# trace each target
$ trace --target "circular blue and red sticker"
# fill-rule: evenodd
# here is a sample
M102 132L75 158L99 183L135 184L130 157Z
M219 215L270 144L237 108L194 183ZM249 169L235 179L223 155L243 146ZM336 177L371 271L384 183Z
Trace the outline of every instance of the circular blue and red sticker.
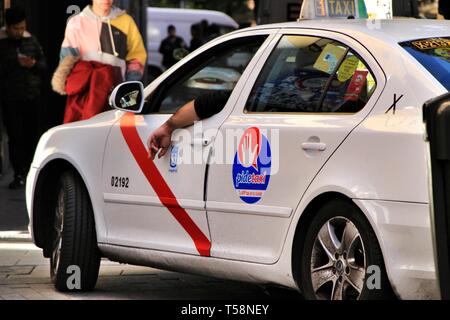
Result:
M251 127L245 131L239 142L233 165L233 184L241 200L249 204L253 204L259 201L268 187L270 178L271 168L271 150L269 142L265 135L260 132L259 128Z

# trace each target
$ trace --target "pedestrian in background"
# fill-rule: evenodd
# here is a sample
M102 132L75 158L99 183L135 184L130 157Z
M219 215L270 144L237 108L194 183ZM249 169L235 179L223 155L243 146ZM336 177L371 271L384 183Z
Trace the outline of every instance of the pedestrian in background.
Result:
M214 23L210 25L209 24L208 31L208 35L206 39L206 42L208 42L220 36L220 26Z
M200 47L205 43L205 39L203 38L202 33L201 25L199 24L193 24L191 27L191 34L192 38L191 38L189 50L192 52L196 50L196 49Z
M159 51L163 56L163 61L162 63L164 67L168 69L179 60L175 57L175 49L183 49L188 50L185 41L180 37L176 35L176 29L173 25L169 25L167 29L168 35L161 43Z
M141 80L147 60L147 53L139 30L132 17L123 10L113 6L113 0L93 0L92 5L87 6L81 13L71 18L68 22L60 54L61 62L53 77L52 84L55 91L61 94L68 94L66 109L64 123L87 119L103 111L108 110L108 96L113 87L122 81Z
M0 95L3 119L9 139L9 147L10 159L14 172L14 179L9 185L9 189L17 189L23 187L25 183L25 178L31 164L37 142L39 137L38 126L42 77L46 67L46 63L41 46L36 38L26 31L26 16L23 10L16 8L6 10L5 14L6 28L0 30Z

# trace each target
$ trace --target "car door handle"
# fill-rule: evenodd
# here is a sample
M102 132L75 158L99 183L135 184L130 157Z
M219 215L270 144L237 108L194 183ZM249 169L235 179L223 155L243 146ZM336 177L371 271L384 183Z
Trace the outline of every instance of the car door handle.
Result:
M209 138L194 138L191 143L192 146L208 146L211 142L212 140Z
M325 151L326 149L326 145L325 143L313 142L304 142L306 143L302 143L302 149L306 151Z

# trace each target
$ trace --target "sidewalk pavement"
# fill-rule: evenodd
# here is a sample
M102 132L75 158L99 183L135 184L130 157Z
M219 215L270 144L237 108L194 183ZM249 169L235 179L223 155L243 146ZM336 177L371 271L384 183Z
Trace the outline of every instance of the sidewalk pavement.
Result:
M11 171L0 177L0 232L5 231L27 231L29 220L26 208L25 199L25 189L13 190L8 189L8 184L13 180L13 175ZM0 235L0 239L6 237Z
M95 291L88 293L61 293L56 291L51 283L49 273L49 260L43 258L40 249L29 243L0 242L0 300L101 300L144 299L159 300L163 299L172 300L191 300L249 299L266 300L271 298L263 288L255 285L164 271L147 267L130 266L112 262L106 259L102 260L98 282ZM293 294L290 298L296 297Z

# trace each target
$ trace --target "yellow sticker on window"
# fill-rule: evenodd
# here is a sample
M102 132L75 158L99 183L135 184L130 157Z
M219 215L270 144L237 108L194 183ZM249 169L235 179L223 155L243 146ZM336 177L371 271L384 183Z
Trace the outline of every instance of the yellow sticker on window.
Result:
M315 69L325 72L329 74L333 73L337 65L342 58L346 52L346 49L332 44L327 44L326 46L315 63L314 66Z
M412 44L417 48L421 50L426 50L430 49L443 48L450 47L450 39L440 38L434 38L432 39L423 40L417 41L413 41Z
M337 75L340 82L344 82L349 80L353 75L357 69L360 61L356 56L352 56L347 58L346 58L339 68Z

